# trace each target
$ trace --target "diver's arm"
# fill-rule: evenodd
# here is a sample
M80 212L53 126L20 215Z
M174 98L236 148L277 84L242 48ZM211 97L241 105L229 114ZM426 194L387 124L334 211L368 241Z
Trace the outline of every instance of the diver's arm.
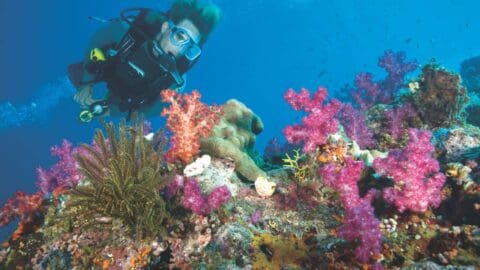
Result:
M78 103L80 105L85 108L90 106L90 105L96 101L92 98L93 94L93 89L94 85L92 84L86 84L79 86L75 95L74 96L74 101Z
M91 51L95 48L101 49L113 44L120 42L121 39L128 30L128 26L126 23L118 21L113 21L106 24L96 32L92 36L87 44L84 56L83 67L80 81L77 86L77 92L75 95L74 100L83 107L87 107L98 100L93 99L93 91L96 83L95 78L97 74L87 71L85 67L91 62L90 55Z

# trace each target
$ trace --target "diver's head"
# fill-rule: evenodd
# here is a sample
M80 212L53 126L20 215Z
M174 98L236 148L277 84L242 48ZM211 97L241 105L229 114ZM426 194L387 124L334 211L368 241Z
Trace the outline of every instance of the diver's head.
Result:
M220 20L221 14L220 10L216 5L209 3L201 3L197 0L175 0L172 5L171 9L167 13L168 21L163 23L160 31L155 38L158 44L163 51L178 58L182 56L186 56L190 62L199 56L202 46L210 33Z
M167 12L167 16L173 23L177 25L185 20L189 20L197 29L200 35L199 46L203 45L207 38L214 28L219 22L221 17L221 11L219 7L207 0L203 1L199 0L174 0L170 10Z

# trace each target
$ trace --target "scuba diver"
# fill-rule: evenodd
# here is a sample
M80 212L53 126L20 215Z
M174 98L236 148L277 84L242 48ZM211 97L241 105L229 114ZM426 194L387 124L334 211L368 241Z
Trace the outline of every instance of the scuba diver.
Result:
M186 73L199 59L202 46L205 42L209 34L220 20L220 10L216 5L209 3L201 4L196 0L175 0L170 9L165 13L145 8L132 8L121 11L120 18L106 21L107 25L95 33L88 44L86 59L82 62L70 65L68 72L70 80L77 89L74 99L82 108L79 117L82 122L90 122L94 116L118 115L126 112L128 120L133 112L138 112L147 116L160 113L163 104L160 98L160 92L165 89L172 89L181 91L185 85ZM94 86L102 81L106 83L107 93L104 99L96 101L93 97Z

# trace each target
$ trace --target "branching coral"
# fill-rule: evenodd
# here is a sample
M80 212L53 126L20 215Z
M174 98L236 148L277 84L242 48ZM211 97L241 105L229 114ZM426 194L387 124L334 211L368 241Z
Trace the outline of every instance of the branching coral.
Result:
M362 161L356 161L349 157L343 167L333 163L327 164L320 169L319 173L322 178L324 183L338 192L341 202L346 209L350 209L360 204L360 203L366 199L360 197L359 189L357 183L359 181L365 166Z
M395 139L399 139L406 132L404 127L405 123L404 122L411 118L416 117L417 113L411 103L406 103L401 106L393 108L385 111L385 117L387 121L387 128L391 136Z
M133 127L128 127L122 123L117 130L120 136L116 137L114 124L106 124L106 130L108 134L108 142L101 131L97 131L95 137L96 147L85 145L83 147L86 153L77 155L77 159L81 170L86 178L84 183L79 185L70 192L71 197L66 210L77 214L77 220L88 223L93 223L97 220L107 217L121 220L131 233L139 237L154 235L163 231L163 223L167 216L164 200L160 197L159 190L166 185L166 177L162 175L162 153L156 152L153 147L143 139L143 126L138 124Z
M197 181L193 178L190 178L185 181L184 192L183 206L188 209L192 210L195 214L205 215L209 214L214 210L220 206L228 202L231 196L230 192L226 186L221 186L213 189L211 193L206 196L202 193Z
M350 209L347 209L344 221L344 225L341 226L339 230L339 235L349 241L353 241L358 238L362 243L355 249L356 258L360 261L364 263L368 262L371 255L379 255L381 250L381 244L382 234L379 227L380 221L375 217L373 208L368 200L363 202Z

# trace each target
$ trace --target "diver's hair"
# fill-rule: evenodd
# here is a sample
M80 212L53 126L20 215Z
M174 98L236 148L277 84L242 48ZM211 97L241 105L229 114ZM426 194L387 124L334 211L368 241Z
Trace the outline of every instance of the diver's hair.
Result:
M167 12L167 16L175 23L179 23L181 21L185 19L191 20L194 25L199 29L201 36L200 44L202 44L206 41L207 37L220 20L222 15L219 7L209 1L202 3L198 0L173 0L171 9Z

